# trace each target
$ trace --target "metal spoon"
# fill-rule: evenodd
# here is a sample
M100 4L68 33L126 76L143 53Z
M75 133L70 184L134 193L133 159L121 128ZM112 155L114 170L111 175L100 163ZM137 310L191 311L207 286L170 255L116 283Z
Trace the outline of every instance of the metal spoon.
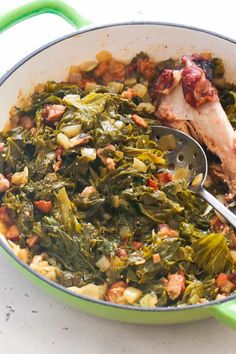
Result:
M171 135L175 139L174 143L175 147L168 150L166 157L167 159L169 169L175 171L180 168L186 169L187 175L188 188L197 194L211 205L236 229L236 215L233 213L203 187L205 180L207 176L208 168L207 158L203 149L197 141L184 133L171 128L160 126L152 126L152 138L156 140L160 143L163 136Z

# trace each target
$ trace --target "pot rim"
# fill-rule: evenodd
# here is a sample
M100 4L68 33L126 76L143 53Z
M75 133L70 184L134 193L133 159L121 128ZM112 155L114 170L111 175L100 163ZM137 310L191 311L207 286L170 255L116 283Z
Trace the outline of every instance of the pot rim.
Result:
M78 294L55 282L54 282L35 271L26 263L19 259L0 237L0 245L8 254L11 257L21 266L26 270L39 279L55 289L61 291L66 294L86 301L105 306L123 310L146 312L175 312L183 310L187 310L212 306L228 302L236 298L236 294L228 296L224 299L210 301L202 304L184 305L177 307L158 307L148 308L136 306L111 303L103 300L98 300L93 298ZM85 28L60 37L36 49L19 61L0 78L0 86L21 66L39 53L65 40L81 34L82 34L102 29L131 25L149 25L162 26L185 29L207 34L224 40L236 45L236 40L218 33L192 26L184 25L175 23L154 21L128 21L95 26L90 26Z

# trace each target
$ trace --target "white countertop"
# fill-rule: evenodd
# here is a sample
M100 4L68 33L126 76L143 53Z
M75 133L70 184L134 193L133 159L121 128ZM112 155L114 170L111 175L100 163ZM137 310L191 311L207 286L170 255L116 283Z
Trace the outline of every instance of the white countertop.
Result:
M77 311L52 298L26 279L0 254L0 354L65 354L69 353L92 354L137 354L141 353L152 354L187 354L232 354L236 352L236 332L224 326L213 319L183 325L163 326L147 326L123 324L96 318ZM126 1L109 1L101 0L94 2L81 0L76 7L83 9L83 14L99 23L106 23L130 20L155 20L187 24L212 30L236 39L235 14L236 6L234 0L226 2L225 10L222 3L207 2L202 0L196 2L181 0L171 2L157 1ZM71 27L62 20L50 15L45 15L30 20L0 35L1 54L0 59L0 72L2 73L8 69L19 59L37 47L51 40L71 31ZM9 3L0 0L0 11L9 8ZM71 4L78 4L76 0L67 1ZM10 1L19 4L24 1Z

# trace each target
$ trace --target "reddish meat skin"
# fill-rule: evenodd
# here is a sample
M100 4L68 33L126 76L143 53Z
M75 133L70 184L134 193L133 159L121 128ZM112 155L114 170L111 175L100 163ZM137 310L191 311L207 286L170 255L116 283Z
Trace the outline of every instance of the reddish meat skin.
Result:
M187 103L193 107L198 107L203 104L207 102L215 102L219 100L218 94L216 89L212 85L210 81L206 77L205 72L186 56L182 56L182 61L185 66L182 72L182 86L185 99Z
M173 90L179 83L181 79L181 71L179 70L174 70L166 69L162 71L162 72L154 83L151 90L151 95L154 102L157 101L161 94L162 95L166 95L170 94Z
M37 200L39 201L35 201L34 204L42 213L49 213L51 211L52 207L52 203L51 201L41 200Z

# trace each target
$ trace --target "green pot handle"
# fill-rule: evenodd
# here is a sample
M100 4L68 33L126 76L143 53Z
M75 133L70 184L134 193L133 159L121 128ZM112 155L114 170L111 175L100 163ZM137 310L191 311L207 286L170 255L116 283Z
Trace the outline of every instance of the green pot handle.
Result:
M7 13L0 16L0 33L4 31L10 27L28 18L44 13L52 13L57 15L61 17L71 24L77 29L81 28L81 27L90 23L88 20L79 15L77 11L67 4L67 3L60 0L34 0L36 1L29 2L15 9L14 9Z
M221 304L214 305L213 308L213 316L225 324L231 327L232 328L236 329L236 300L230 300L232 301L227 301Z

